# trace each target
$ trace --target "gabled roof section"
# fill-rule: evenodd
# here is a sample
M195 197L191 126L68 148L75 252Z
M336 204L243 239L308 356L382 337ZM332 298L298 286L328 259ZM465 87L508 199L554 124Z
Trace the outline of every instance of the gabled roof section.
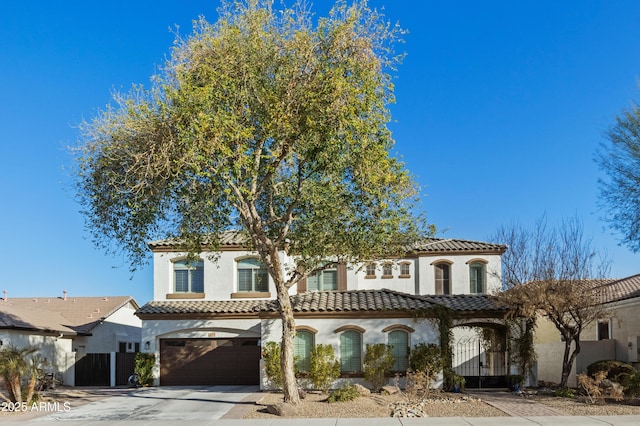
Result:
M139 306L131 296L110 296L108 297L71 297L63 298L59 297L29 298L14 298L0 299L0 328L9 329L16 329L46 332L57 332L67 335L89 334L91 330L115 312L130 302L136 310Z
M385 289L378 290L326 291L299 293L290 297L294 314L351 314L397 312L426 312L438 306L444 306L464 315L491 316L500 316L509 309L500 304L495 297L486 295L419 296ZM170 301L151 301L135 312L141 318L181 316L188 317L244 315L273 314L278 312L278 301L269 300L183 301Z
M247 237L243 232L236 230L228 230L220 233L220 250L224 250L226 248L234 248L243 247L246 245ZM155 252L162 251L174 251L179 250L183 242L178 239L166 239L148 242L148 245L151 250ZM206 237L203 244L203 249L208 246Z
M506 245L485 242L448 238L450 239L436 238L426 238L405 247L408 253L424 254L466 253L479 254L503 254L507 249Z
M606 282L596 287L596 290L600 290L605 303L615 302L640 297L640 274L635 275L620 279L614 280L606 280Z

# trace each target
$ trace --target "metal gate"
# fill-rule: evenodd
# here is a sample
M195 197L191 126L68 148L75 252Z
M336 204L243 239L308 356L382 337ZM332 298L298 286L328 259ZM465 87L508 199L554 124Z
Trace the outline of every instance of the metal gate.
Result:
M466 388L484 388L507 387L507 382L506 377L508 369L507 362L507 356L502 339L487 341L477 337L461 339L455 346L453 365L454 373L466 377Z
M124 385L128 385L128 378L134 373L135 367L135 363L136 353L116 353L116 386Z
M110 386L110 353L104 353L102 354L87 354L76 360L75 367L75 386Z

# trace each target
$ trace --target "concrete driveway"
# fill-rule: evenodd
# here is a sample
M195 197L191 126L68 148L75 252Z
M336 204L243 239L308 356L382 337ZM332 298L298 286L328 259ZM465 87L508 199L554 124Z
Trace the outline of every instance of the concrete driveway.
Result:
M74 407L72 402L66 409L64 407L58 412L41 417L36 420L40 421L62 420L97 421L141 420L150 421L156 420L169 421L173 420L182 421L197 421L218 419L247 396L258 391L258 386L213 386L209 387L173 387L145 388L134 390L123 395L114 395L85 405Z

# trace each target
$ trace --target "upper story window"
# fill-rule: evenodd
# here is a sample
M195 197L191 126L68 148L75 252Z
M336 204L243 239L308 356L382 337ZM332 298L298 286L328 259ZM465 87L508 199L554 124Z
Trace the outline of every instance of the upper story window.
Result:
M610 339L611 337L611 324L609 320L607 319L603 319L605 320L598 320L597 327L597 340L603 340Z
M411 274L410 270L411 264L408 262L402 262L404 263L400 263L400 278L410 278Z
M439 295L446 294L451 294L451 265L447 263L439 263L434 265L435 273L435 293Z
M268 279L268 272L259 259L255 258L245 258L247 259L242 259L237 262L238 276L238 292L268 292L268 288L269 284Z
M337 270L334 268L330 268L315 273L311 275L307 278L307 291L324 291L337 290Z
M382 278L392 278L393 276L393 265L390 263L385 263L383 266L383 274Z
M366 274L365 278L375 278L376 276L376 264L374 263L370 263L366 265Z
M174 291L177 293L204 293L204 265L203 261L198 261L180 260L173 263L174 273Z
M470 279L470 293L473 294L486 293L486 271L485 264L480 262L474 262L470 263L469 267Z

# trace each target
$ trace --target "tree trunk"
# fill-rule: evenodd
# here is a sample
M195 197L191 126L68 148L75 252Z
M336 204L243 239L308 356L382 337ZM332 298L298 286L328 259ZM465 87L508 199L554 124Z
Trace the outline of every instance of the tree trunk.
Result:
M563 358L563 367L560 385L558 385L562 388L566 388L567 386L569 375L571 371L574 361L580 351L580 346L579 337L577 336L572 339L568 338L565 339L565 348ZM572 342L575 342L575 348L573 352L571 352L571 346Z
M281 360L281 367L283 383L283 391L284 401L296 405L300 402L297 383L294 371L294 350L295 322L288 292L286 286L282 285L276 285L282 325Z

